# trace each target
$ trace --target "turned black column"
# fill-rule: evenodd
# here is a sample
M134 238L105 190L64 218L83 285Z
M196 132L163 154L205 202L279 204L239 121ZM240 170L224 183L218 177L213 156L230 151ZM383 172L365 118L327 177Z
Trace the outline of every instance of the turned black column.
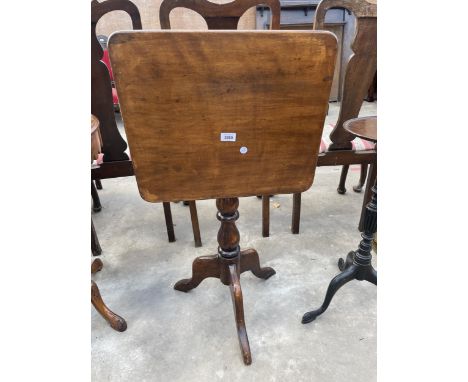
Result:
M373 194L369 203L367 204L363 224L363 231L361 234L362 239L360 243L357 251L355 251L353 263L357 265L366 266L372 265L371 264L372 257L371 252L373 239L374 235L377 230L377 185L373 185L372 190Z

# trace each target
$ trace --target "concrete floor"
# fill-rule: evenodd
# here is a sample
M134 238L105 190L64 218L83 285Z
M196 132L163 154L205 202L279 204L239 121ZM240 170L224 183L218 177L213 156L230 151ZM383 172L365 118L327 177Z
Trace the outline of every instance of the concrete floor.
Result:
M134 178L105 180L100 194L103 210L92 217L103 249L104 270L93 276L107 305L127 320L128 328L125 333L114 332L92 307L92 381L149 381L332 381L361 382L376 381L376 288L369 283L354 281L343 287L336 295L326 313L310 324L301 325L301 317L306 311L320 307L330 279L338 273L337 259L357 247L360 237L357 227L363 194L354 193L351 187L359 178L359 166L352 166L348 175L348 194L340 195L336 192L340 171L339 167L318 168L313 186L303 195L300 235L290 234L292 195L279 195L272 198L270 238L261 238L261 201L255 197L240 198L238 227L241 235L241 248L253 247L259 252L262 265L273 267L277 273L267 281L258 279L250 273L244 273L241 278L244 297L245 316L253 361L251 366L244 366L240 352L228 286L223 286L217 279L207 279L197 288L186 294L172 289L178 279L190 277L192 260L197 256L216 254L216 237L219 226L214 199L197 202L203 247L194 248L189 209L181 204L171 204L177 241L173 244L167 241L162 205L146 203L140 198ZM365 103L361 115L376 115L376 103ZM336 120L337 104L331 104L328 121Z

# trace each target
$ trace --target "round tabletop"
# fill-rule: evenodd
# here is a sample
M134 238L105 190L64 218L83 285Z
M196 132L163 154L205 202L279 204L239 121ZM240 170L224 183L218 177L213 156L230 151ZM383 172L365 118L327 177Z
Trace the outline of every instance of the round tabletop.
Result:
M362 139L374 142L377 142L377 116L370 116L368 117L364 117L351 119L347 121L343 124L343 128L352 134Z

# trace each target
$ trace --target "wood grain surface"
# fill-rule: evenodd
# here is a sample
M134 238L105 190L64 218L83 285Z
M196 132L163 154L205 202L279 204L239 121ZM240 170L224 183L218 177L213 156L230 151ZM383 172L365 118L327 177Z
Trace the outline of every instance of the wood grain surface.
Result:
M141 198L151 202L204 199L271 194L303 192L312 185L334 69L337 47L336 36L326 31L128 31L114 33L109 40L109 49L126 132ZM220 140L221 133L236 133L236 142L228 142Z
M356 118L346 121L343 125L344 129L356 136L360 138L374 142L377 142L377 116L369 116L367 117Z

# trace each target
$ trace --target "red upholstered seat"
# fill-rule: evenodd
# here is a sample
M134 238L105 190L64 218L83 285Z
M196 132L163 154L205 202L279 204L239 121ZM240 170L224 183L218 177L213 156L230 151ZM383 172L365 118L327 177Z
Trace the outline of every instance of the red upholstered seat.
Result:
M101 60L107 67L108 68L111 81L114 81L113 74L110 62L109 54L107 49L104 49L103 52L103 56Z
M113 104L116 105L120 104L119 103L119 101L116 89L114 88L116 87L112 87Z
M103 56L101 60L107 67L109 72L111 82L112 80L113 82L113 75L112 68L110 62L109 54L107 49L103 49ZM112 86L112 90L113 102L114 106L119 105L119 101L118 97L117 92L114 86Z
M325 124L322 135L319 152L322 153L327 151L331 141L329 137L335 125L333 124ZM360 138L355 138L352 142L352 149L355 151L365 150L369 150L374 149L375 145L374 143L364 140Z

